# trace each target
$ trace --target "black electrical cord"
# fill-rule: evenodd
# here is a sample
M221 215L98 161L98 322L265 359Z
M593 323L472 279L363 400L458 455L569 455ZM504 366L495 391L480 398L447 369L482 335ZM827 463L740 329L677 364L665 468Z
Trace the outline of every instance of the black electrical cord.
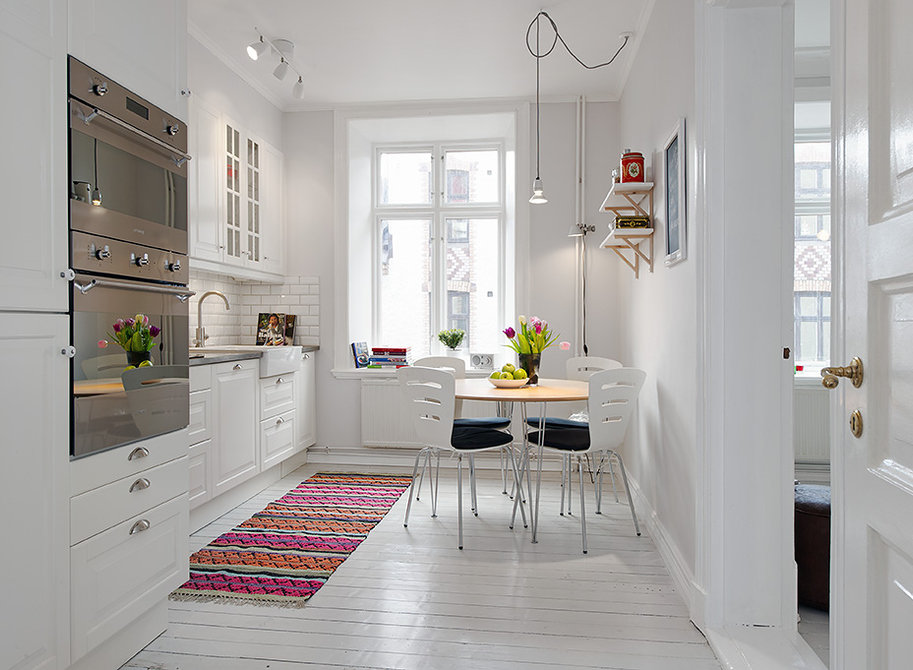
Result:
M538 72L538 61L543 58L551 54L559 41L569 54L584 68L590 70L597 69L612 64L627 44L629 40L629 36L624 36L624 40L611 59L603 63L592 65L588 65L579 58L570 48L562 37L554 20L544 11L540 11L531 22L528 27L526 35L526 43L528 50L537 60L537 74ZM555 33L553 41L548 50L542 53L539 46L539 21L540 17L545 17L549 22ZM530 34L534 23L537 28L536 50L534 51L530 44Z
M540 180L540 153L539 149L540 145L540 103L539 105L540 91L539 56L536 60L536 145L537 149L536 154L536 179ZM537 20L536 25L536 51L539 52L539 25ZM529 49L529 27L527 33L527 45Z
M582 248L582 345L584 356L588 356L586 320L586 310L587 306L586 293L586 277L587 279L586 263L587 251L585 241L585 232L584 234Z

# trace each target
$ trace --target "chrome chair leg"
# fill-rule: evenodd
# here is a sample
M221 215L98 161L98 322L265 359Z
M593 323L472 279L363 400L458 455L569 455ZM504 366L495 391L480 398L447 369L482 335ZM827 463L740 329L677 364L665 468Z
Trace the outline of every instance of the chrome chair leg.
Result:
M476 517L478 517L477 495L476 474L474 462L474 455L470 454L469 456L469 460L471 504L471 510Z
M566 486L567 470L567 456L562 456L561 492L559 515L564 517L564 510Z
M438 498L440 466L440 451L435 452L435 472L434 481L432 489L432 518L437 518L436 510ZM429 483L431 483L430 472L429 473ZM430 468L430 454L429 456L429 470Z
M572 505L571 498L572 494L573 472L573 462L571 454L566 455L568 467L568 480L567 503L567 508L566 512L568 516L572 515Z
M616 452L612 452L618 460L622 475L624 485L635 528L636 535L640 537L641 533L633 504L633 498L626 473L626 470L621 456Z
M522 485L518 467L513 449L511 448L509 452L510 461L514 475L514 485L517 491L522 491ZM514 508L509 528L513 530L516 512L516 507L519 501L519 507L524 528L528 528L527 520L523 503L522 496L518 495L515 500Z
M408 528L408 523L414 491L416 484L416 476L420 459L430 450L427 447L420 450L416 457L414 464L412 478L403 525Z
M619 500L617 487L616 476L613 464L612 457L613 452L607 456L609 467L609 471L612 481L613 490L616 504Z
M458 547L461 551L463 548L463 526L462 503L462 454L458 454L458 460L458 516Z
M577 460L579 473L580 503L580 512L582 536L582 543L583 553L586 554L588 549L587 546L586 521L585 510L585 501L583 468L581 458L578 456Z
M507 495L507 479L505 467L505 456L503 448L502 450L499 450L499 458L501 471L502 485L502 493Z
M418 482L415 494L415 500L419 501L425 473L427 468L430 472L431 462L431 451L429 448L425 455L425 461L418 475Z

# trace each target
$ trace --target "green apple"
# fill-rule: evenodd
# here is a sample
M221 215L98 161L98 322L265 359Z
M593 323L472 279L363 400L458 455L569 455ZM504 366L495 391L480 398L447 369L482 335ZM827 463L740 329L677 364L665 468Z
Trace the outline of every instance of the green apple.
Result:
M495 371L491 373L490 378L493 379L500 379L500 375L501 375L500 371Z
M512 373L508 372L501 372L500 375L500 379L512 380L514 378L513 377Z
M517 368L519 369L514 370L512 374L513 379L527 379L528 376L526 370L521 368Z
M507 363L509 364L505 364L502 368L502 372L506 372L513 373L516 368L513 364Z

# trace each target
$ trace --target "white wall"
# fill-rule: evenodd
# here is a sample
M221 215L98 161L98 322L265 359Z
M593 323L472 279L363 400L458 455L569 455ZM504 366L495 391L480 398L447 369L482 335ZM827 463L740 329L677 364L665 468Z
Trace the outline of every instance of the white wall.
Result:
M626 464L651 505L688 572L695 574L697 475L701 457L697 434L697 286L695 257L701 232L693 214L693 176L695 172L695 150L686 130L686 167L688 192L687 259L672 267L664 267L663 197L662 148L681 116L689 119L694 114L694 5L680 0L657 0L620 103L620 138L625 147L645 153L648 176L654 179L655 270L652 274L642 269L638 280L627 267L621 269L616 291L626 299L619 318L623 324L622 361L645 370L648 376L639 399L637 421L625 447Z

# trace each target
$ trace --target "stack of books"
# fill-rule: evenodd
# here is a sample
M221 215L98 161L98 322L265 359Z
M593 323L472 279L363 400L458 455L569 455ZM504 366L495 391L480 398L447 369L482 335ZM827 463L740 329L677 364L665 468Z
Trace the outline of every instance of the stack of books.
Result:
M382 346L380 347L372 347L371 351L371 355L368 360L367 368L396 368L411 365L412 361L411 347L400 347Z

